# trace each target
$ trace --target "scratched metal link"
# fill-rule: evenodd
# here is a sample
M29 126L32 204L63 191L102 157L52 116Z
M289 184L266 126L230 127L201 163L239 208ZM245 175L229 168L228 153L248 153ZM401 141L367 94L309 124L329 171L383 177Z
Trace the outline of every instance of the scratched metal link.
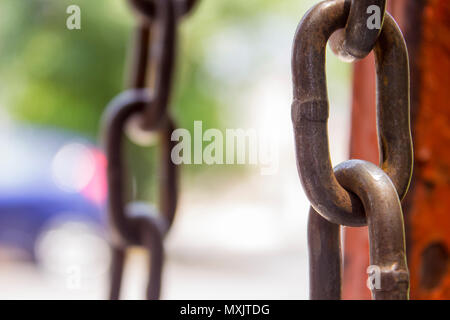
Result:
M381 32L386 12L386 0L347 0L345 4L349 9L349 15L345 27L336 31L330 39L330 45L334 52L345 61L351 61L355 59L362 59L372 51ZM371 16L379 14L380 24L380 28L374 28L372 29L368 27L368 21ZM380 12L371 10L372 9L378 10Z
M329 110L325 70L325 51L328 40L336 31L345 27L354 29L353 21L362 20L362 16L349 19L349 15L362 14L360 5L351 13L350 2L343 0L328 0L320 3L311 9L301 21L295 36L292 63L294 90L294 100L292 106L292 117L296 145L297 165L301 182L312 207L309 214L308 232L310 263L310 294L312 299L341 299L341 263L340 226L369 226L370 261L380 272L380 288L374 288L372 295L374 299L409 299L409 275L407 270L403 216L400 201L406 194L411 178L413 161L409 106L409 66L406 46L400 30L390 15L386 12L382 29L379 34L372 34L362 46L375 51L377 76L377 120L381 168L361 160L346 161L333 170L330 159L327 126ZM347 33L350 40L356 34L364 34L364 30ZM368 1L360 1L361 6Z
M349 12L344 0L332 0L319 3L302 19L295 36L292 60L294 99L292 106L292 118L296 145L297 165L302 185L314 209L331 222L346 226L366 226L366 218L361 201L353 194L345 190L336 180L330 158L327 125L329 110L325 69L325 52L327 41L333 32L345 26ZM413 163L412 141L410 126L409 87L409 65L406 45L400 30L391 16L386 14L384 26L374 49L376 58L377 80L377 117L380 158L381 166L390 177L397 189L400 199L404 197L408 189L411 178Z
M405 300L409 298L409 276L406 259L404 223L402 210L396 189L387 175L383 170L372 163L360 160L349 160L336 167L335 172L338 182L346 189L356 194L363 203L368 222L370 249L370 264L378 269L380 273L373 276L379 276L379 288L373 283L372 292L372 298L378 300ZM341 298L341 251L340 226L329 222L311 208L308 223L308 235L310 266L310 298L316 300L337 300Z

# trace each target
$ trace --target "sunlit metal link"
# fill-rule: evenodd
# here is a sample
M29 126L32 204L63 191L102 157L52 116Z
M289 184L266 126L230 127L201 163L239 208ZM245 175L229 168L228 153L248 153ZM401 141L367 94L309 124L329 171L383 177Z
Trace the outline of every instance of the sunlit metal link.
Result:
M292 118L294 129L298 170L303 187L312 206L319 214L332 223L347 226L363 226L367 224L366 217L361 200L352 193L344 189L337 181L330 161L327 127L329 108L327 93L325 70L325 50L327 42L333 32L345 26L349 12L344 0L331 0L320 3L310 10L300 23L295 37L292 61L294 92L294 100L292 106ZM375 46L377 77L377 120L381 168L386 172L393 182L401 199L405 196L410 182L412 171L412 142L410 129L409 98L409 67L406 46L398 26L390 15L386 14L384 26Z
M346 189L353 192L362 200L367 217L368 222L370 246L370 265L369 270L371 274L368 282L372 291L372 298L378 300L405 300L409 298L409 276L406 259L404 224L401 205L396 190L388 176L382 169L371 163L359 160L349 160L337 166L335 173L338 181ZM310 274L310 298L321 300L336 300L341 298L341 269L340 226L327 221L311 208L308 223L308 235Z
M386 12L386 0L346 0L346 6L350 6L348 18L344 29L337 30L330 40L330 45L334 52L344 60L349 61L356 59L360 59L366 56L372 51L381 32Z

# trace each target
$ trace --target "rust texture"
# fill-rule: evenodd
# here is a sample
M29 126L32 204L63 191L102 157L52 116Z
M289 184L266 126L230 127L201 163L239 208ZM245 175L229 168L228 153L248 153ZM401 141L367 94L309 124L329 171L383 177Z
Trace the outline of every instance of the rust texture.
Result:
M415 166L411 189L403 204L405 214L408 258L408 264L411 275L411 299L450 299L450 274L449 265L450 239L450 164L450 149L446 147L450 142L450 109L448 105L450 98L450 2L446 0L420 0L416 1L400 0L388 1L388 9L397 20L405 36L409 51L411 66L411 89L412 127L415 150ZM378 162L375 120L374 96L375 92L373 63L370 57L355 63L352 126L352 138L349 157ZM370 299L370 292L366 287L366 268L369 262L367 258L368 247L367 230L350 228L346 228L345 233L344 277L343 299Z
M415 185L413 193L414 198L408 214L409 226L409 243L411 247L409 258L414 269L411 275L414 297L418 299L450 299L450 274L448 266L448 254L450 246L450 163L450 110L449 106L450 92L450 2L446 0L429 0L424 8L423 13L423 26L419 65L421 73L420 104L415 121L415 138L417 170L415 174Z

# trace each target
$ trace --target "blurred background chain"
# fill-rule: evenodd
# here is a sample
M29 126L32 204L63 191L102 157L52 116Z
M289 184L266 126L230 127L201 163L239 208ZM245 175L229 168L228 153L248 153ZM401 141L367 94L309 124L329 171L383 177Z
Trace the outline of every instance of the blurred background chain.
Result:
M177 24L180 16L176 14L177 2L170 0L139 1L133 0L129 2L138 10L138 18L131 70L131 88L114 99L106 109L103 126L106 154L108 162L107 172L109 196L108 201L108 209L112 233L112 244L113 248L112 261L110 299L119 299L127 247L134 245L146 247L150 255L149 274L147 293L147 299L158 299L160 295L161 277L164 255L163 239L174 220L177 201L177 167L171 160L171 151L174 145L170 138L175 127L168 111L169 98L171 95L172 75L175 62L175 43ZM127 121L136 114L148 125L147 130L158 132L160 136L161 154L159 173L159 210L142 203L131 203L127 205L128 198L124 159L123 137ZM148 83L151 70L155 79L153 83Z

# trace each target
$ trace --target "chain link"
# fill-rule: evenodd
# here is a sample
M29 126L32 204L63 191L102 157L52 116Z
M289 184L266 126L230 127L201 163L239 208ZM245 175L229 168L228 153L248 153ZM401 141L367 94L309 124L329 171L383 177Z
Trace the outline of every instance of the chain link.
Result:
M108 161L107 179L109 192L108 207L112 246L112 258L110 299L119 299L122 278L127 247L134 245L144 247L151 253L150 270L147 294L147 299L158 299L160 295L161 279L164 254L163 240L174 220L177 202L178 178L177 167L171 160L171 151L174 146L170 136L176 127L168 112L169 99L172 91L172 82L175 59L175 44L178 21L181 15L177 15L176 10L185 14L193 7L196 1L155 0L151 1L141 0L129 0L130 4L138 12L138 23L135 34L129 89L120 94L107 106L103 118L103 126L104 144ZM159 209L147 204L139 203L126 203L127 179L124 160L124 141L123 136L126 124L135 115L141 117L143 129L157 132L160 137L161 156L159 174ZM150 81L152 75L154 80Z
M368 222L370 245L370 264L379 268L379 287L373 286L372 294L374 299L381 300L388 300L409 299L409 278L406 260L404 225L401 205L396 190L388 176L382 169L369 162L358 160L349 160L336 167L335 174L338 181L346 189L356 194L363 203ZM326 220L311 207L308 222L308 238L310 262L310 299L331 300L337 300L341 298L341 249L340 226Z
M369 226L371 263L380 267L381 287L373 290L374 299L408 299L409 279L406 261L404 227L400 201L407 192L412 172L412 145L409 118L409 70L406 46L398 26L388 13L384 14L385 0L373 1L382 9L384 21L381 33L361 26L366 20L365 8L369 5L369 1L328 0L317 5L301 20L294 42L293 64L294 98L292 113L295 134L297 161L301 181L312 206L308 225L312 298L340 298L341 270L340 226ZM169 98L171 94L176 45L176 32L179 19L191 10L196 1L156 0L129 0L139 19L136 35L130 86L110 103L104 115L104 133L106 153L108 160L109 214L112 232L113 256L110 298L119 299L126 249L132 245L143 246L151 252L150 269L147 299L159 299L164 250L163 239L174 219L177 199L177 170L170 158L170 151L173 146L169 138L175 126L168 113ZM334 32L335 36L332 44L336 52L348 57L361 58L373 49L376 57L377 75L377 112L381 168L365 161L355 160L344 162L333 171L329 154L327 123L329 110L325 74L325 46ZM123 134L126 122L136 114L141 115L143 129L159 132L161 139L160 209L139 203L126 204L126 178L123 155ZM340 35L335 31L344 28Z
M331 222L346 226L366 226L366 219L361 201L343 188L336 180L330 160L327 126L329 110L325 70L325 50L328 39L333 32L345 25L348 9L342 0L332 0L320 3L309 12L301 22L294 41L293 64L294 101L292 105L292 119L294 126L296 145L297 162L301 180L306 193L314 209ZM387 172L397 189L400 199L407 193L412 173L412 142L410 128L409 103L409 67L406 46L400 30L390 15L386 15L383 31L375 48L377 72L377 117L381 166Z
M369 226L370 249L371 263L379 266L382 288L373 289L373 298L378 299L408 299L409 280L406 262L404 227L400 201L407 193L412 173L412 145L409 108L409 66L406 46L400 30L391 16L386 12L382 32L378 35L367 31L366 25L360 25L366 16L362 5L367 5L368 1L352 1L353 11L347 0L330 0L320 3L310 10L300 23L295 36L292 63L294 90L294 100L292 106L292 119L294 127L298 170L303 187L312 205L308 225L310 265L311 299L339 299L341 280L340 226ZM381 169L365 161L355 160L345 162L333 170L330 158L327 128L329 109L325 70L325 51L327 42L336 31L348 26L343 47L357 49L360 53L372 46L375 53L377 73L377 119Z
M141 126L147 130L152 130L157 129L160 124L164 122L162 118L167 115L167 107L170 102L170 93L172 89L173 72L175 63L176 33L178 19L176 16L174 2L173 0L155 0L151 1L143 0L130 0L132 7L136 9L139 22L136 33L136 42L134 54L134 62L132 67L131 86L135 88L145 88L150 79L152 99L147 105L143 113L141 120Z
M373 49L381 32L386 12L386 0L346 0L345 6L349 8L349 13L345 27L336 31L330 39L330 46L337 55L346 61L351 61L355 59L361 59L368 55ZM370 12L378 16L379 13L380 27L368 28L368 21Z

